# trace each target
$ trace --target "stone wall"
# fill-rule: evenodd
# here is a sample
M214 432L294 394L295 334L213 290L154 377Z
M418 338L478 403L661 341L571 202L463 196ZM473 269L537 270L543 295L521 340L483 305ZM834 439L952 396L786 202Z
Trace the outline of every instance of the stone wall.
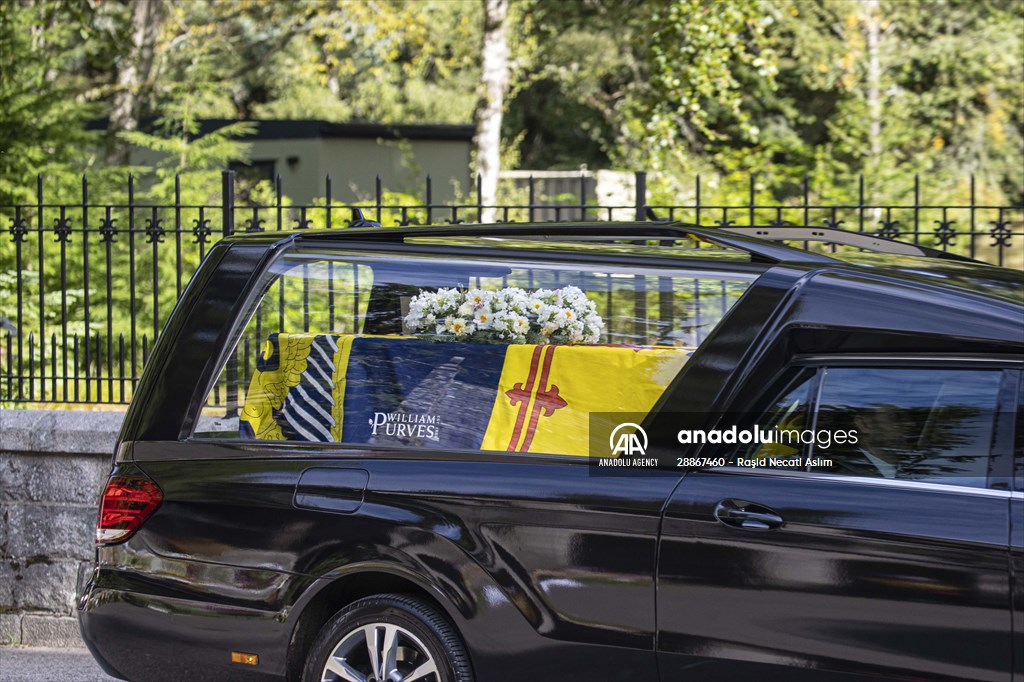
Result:
M82 646L74 613L78 567L92 564L98 497L110 467L116 438L124 413L53 410L0 410L0 645L16 643L40 646Z

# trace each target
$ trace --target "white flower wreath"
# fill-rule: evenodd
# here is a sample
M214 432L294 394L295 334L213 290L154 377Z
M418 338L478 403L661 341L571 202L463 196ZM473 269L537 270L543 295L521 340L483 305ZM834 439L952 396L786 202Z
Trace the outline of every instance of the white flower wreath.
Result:
M509 287L496 291L477 289L462 290L442 287L435 292L423 291L411 300L408 314L404 319L407 328L416 334L440 340L454 340L487 343L574 344L597 344L605 323L597 313L596 305L576 286L568 286L556 290L540 289L530 292L517 287Z

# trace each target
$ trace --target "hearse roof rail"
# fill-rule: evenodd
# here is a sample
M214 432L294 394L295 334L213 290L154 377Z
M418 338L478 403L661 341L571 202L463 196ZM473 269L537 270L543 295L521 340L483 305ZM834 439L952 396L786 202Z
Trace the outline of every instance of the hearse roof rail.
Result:
M497 238L560 242L609 242L619 240L696 239L723 247L747 253L753 262L774 263L834 263L837 259L824 254L807 251L775 242L786 241L813 241L852 246L871 252L976 262L971 259L934 249L866 234L821 227L732 227L722 228L663 222L621 222L617 223L543 223L521 224L511 223L370 228L357 227L338 230L309 230L301 233L304 238L369 242L401 242L416 238Z
M870 252L933 258L979 263L980 261L941 250L886 238L868 233L855 232L829 227L769 226L731 227L721 228L730 233L750 236L769 241L789 241L818 242L852 246Z

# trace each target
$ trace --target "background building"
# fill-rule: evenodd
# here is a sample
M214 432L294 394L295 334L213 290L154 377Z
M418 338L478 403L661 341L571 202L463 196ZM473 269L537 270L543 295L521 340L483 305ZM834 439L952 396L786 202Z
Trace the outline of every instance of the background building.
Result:
M256 133L239 139L250 145L249 162L231 164L241 189L263 180L273 181L280 174L284 193L296 204L307 204L326 195L325 177L332 176L332 200L337 203L365 202L374 198L376 177L380 176L384 190L423 196L425 175L431 173L434 203L444 203L454 200L456 187L467 193L471 190L470 157L474 128L470 125L395 125L336 123L318 120L258 120ZM156 151L136 147L131 150L130 160L133 165L154 166L160 157ZM235 121L209 119L202 121L198 135L202 136Z

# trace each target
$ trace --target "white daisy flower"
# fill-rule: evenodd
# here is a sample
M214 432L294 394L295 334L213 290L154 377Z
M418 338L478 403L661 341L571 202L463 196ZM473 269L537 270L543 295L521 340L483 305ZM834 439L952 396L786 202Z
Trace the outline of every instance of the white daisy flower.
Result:
M465 320L456 316L449 316L445 318L444 323L445 330L451 333L455 333L456 328L462 331L465 327Z
M477 329L485 330L490 328L492 324L493 316L489 310L485 309L480 309L474 314L473 321Z
M471 289L465 293L465 301L471 304L475 307L480 307L487 303L493 295L494 293L479 289Z
M499 332L505 332L509 331L511 327L510 316L506 311L498 311L493 313L490 319L490 326L492 330Z

